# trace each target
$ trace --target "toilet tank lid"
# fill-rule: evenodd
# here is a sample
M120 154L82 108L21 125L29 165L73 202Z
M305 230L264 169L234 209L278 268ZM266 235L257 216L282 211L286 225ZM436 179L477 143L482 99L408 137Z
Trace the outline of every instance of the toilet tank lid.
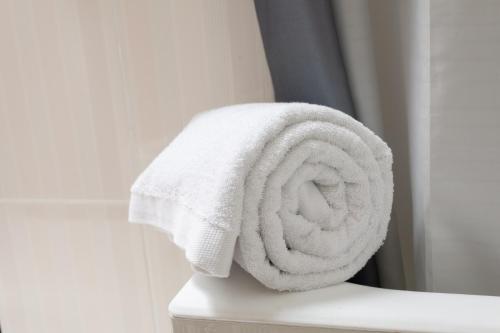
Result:
M500 297L419 292L401 291L369 287L348 283L310 291L286 293L270 290L264 287L234 263L230 277L225 279L209 277L197 274L191 278L170 303L169 308L170 315L174 318L213 320L314 327L364 330L414 332L500 332Z

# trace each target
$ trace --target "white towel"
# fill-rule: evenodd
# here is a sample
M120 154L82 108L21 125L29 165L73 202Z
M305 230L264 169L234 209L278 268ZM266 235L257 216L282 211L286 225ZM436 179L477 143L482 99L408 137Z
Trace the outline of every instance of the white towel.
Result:
M187 126L138 178L132 188L129 221L154 225L167 232L176 244L185 250L186 256L195 270L217 277L228 277L233 258L246 270L265 285L277 290L303 290L320 287L345 281L361 269L383 242L389 221L393 194L392 155L388 146L372 132L350 116L327 107L300 103L267 103L230 106L199 114Z

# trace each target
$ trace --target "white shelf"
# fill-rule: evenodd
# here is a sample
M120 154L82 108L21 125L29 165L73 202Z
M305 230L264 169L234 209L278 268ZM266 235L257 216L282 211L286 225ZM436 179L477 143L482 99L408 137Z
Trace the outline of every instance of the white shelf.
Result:
M267 324L346 329L409 332L500 332L500 297L401 291L374 288L347 283L307 292L282 293L266 289L234 263L230 278L225 279L213 278L197 274L186 284L172 301L169 307L170 315L175 319L196 319L214 321L247 322Z

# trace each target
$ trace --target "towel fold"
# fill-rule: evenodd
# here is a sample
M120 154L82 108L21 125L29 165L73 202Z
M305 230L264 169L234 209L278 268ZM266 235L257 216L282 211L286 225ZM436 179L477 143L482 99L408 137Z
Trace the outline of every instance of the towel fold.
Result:
M393 195L392 156L390 149L380 138L357 121L341 112L327 107L300 103L266 103L229 106L197 115L173 141L143 172L132 187L129 216L130 221L154 225L167 232L176 244L185 250L186 256L195 270L217 277L228 277L233 259L267 287L280 290L303 290L320 287L345 281L362 268L383 242L389 221Z

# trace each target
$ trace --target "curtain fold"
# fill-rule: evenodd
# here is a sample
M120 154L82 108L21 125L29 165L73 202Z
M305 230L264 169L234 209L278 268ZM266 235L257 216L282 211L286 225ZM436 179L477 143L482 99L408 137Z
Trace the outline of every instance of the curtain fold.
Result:
M406 204L409 200L401 194L408 192L404 185L408 182L409 176L405 172L405 164L407 157L408 146L402 143L406 142L405 136L400 133L396 133L396 128L382 118L395 119L400 123L399 128L404 128L404 122L405 106L387 103L397 98L380 93L387 91L388 86L387 82L393 82L390 87L394 95L403 96L392 85L401 85L397 79L405 72L397 66L400 53L393 50L400 47L396 39L400 40L398 29L392 28L392 34L386 30L381 29L379 22L372 17L377 17L385 22L398 22L398 4L391 1L379 1L375 4L367 0L332 0L335 21L339 37L341 50L344 57L346 69L358 117L362 122L385 140L393 149L394 157L395 191L394 206L387 236L384 244L377 254L378 272L382 288L405 289L412 285L406 280L411 280L412 274L411 259L403 260L403 250L400 243L405 243L407 253L411 251L411 242L407 242L408 228L411 224L411 209ZM381 37L386 38L391 48L377 42ZM380 63L381 59L393 66L384 66ZM404 269L404 262L409 269Z
M274 88L276 101L281 102L305 102L329 106L356 117L357 113L355 108L343 59L334 14L334 9L330 0L317 0L313 1L301 0L254 0L265 50ZM375 257L372 257L365 267L349 281L373 286L381 286Z
M275 95L277 101L299 101L325 105L336 108L350 115L356 116L344 66L332 13L332 6L330 1L322 0L316 1L290 0L255 0L255 4L266 55L271 74Z

